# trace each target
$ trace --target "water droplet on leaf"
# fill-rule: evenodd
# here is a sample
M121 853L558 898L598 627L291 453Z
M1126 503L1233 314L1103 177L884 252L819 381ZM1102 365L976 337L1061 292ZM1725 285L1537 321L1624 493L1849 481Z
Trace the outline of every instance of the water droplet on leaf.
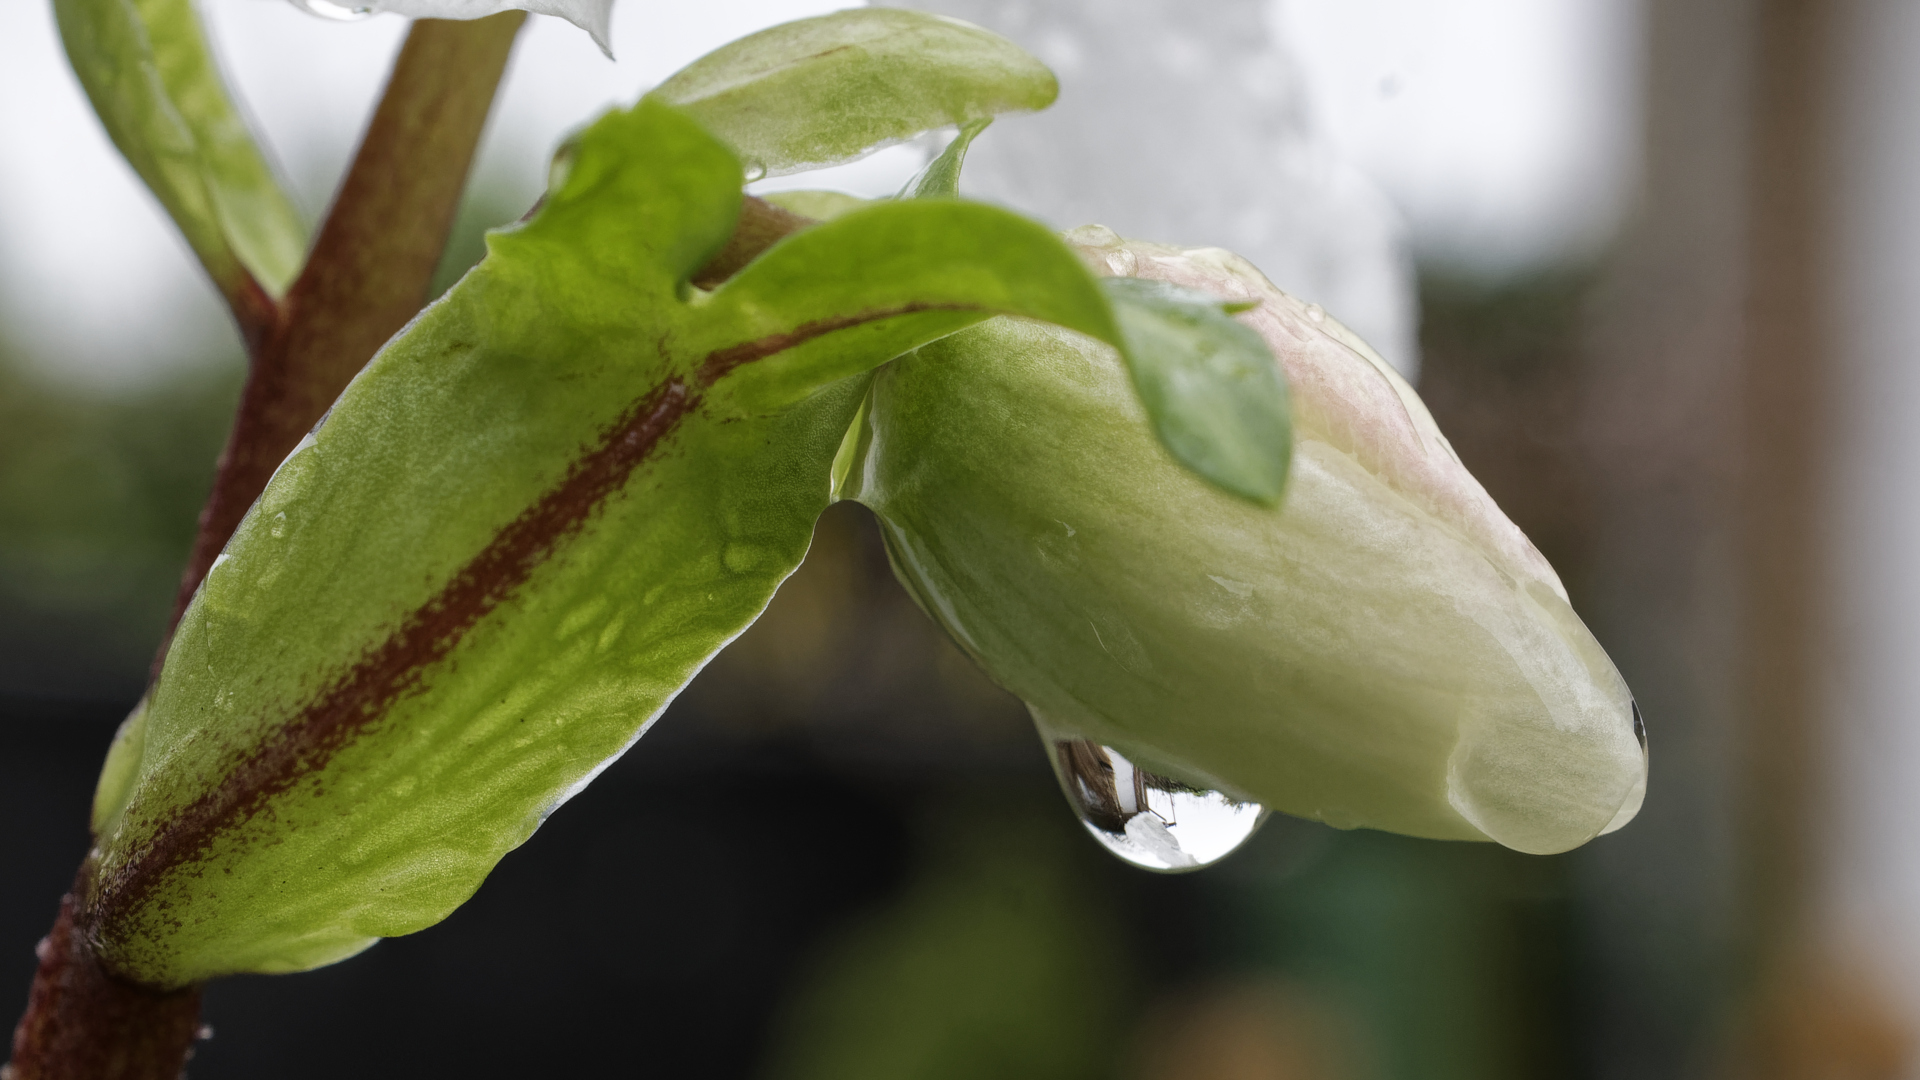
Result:
M329 0L293 0L294 5L314 15L337 21L356 21L370 17L374 13L370 5L355 5L351 6L333 3Z
M1269 815L1264 807L1139 768L1110 747L1085 739L1060 736L1049 731L1046 723L1037 721L1055 772L1072 809L1091 835L1113 854L1137 867L1160 872L1184 872L1211 865L1235 850L1256 831Z

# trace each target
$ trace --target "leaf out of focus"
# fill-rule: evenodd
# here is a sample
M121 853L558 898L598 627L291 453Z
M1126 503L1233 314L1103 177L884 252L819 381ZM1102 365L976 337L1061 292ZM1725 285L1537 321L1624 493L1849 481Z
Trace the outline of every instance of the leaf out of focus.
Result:
M245 271L272 295L282 294L299 270L307 245L306 229L229 94L191 0L53 0L66 54L110 137L165 208L216 283L230 295L239 288Z
M932 129L1050 105L1058 93L1057 81L1044 65L1008 40L966 22L905 10L867 7L786 23L725 45L671 76L652 93L687 110L740 154L752 175L777 176L840 163Z

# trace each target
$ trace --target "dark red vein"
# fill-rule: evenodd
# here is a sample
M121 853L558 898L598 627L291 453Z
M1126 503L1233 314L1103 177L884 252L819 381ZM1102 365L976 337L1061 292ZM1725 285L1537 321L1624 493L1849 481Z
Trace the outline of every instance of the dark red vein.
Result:
M677 378L648 393L610 427L601 442L575 461L564 478L500 532L434 596L305 707L228 770L218 785L162 820L138 855L96 879L86 919L91 934L132 929L119 920L144 908L168 874L210 854L217 837L265 811L271 801L322 769L345 745L386 716L395 702L420 689L426 670L448 656L470 630L509 597L626 482L632 473L700 402L700 396ZM827 334L881 319L924 312L978 310L971 305L913 303L809 322L787 332L717 350L705 357L695 379L704 389L738 368Z
M261 813L270 800L314 773L354 737L383 718L395 702L420 688L425 670L448 655L467 632L503 602L614 493L700 400L677 378L648 393L611 427L600 443L575 461L564 478L504 528L435 595L294 717L235 765L214 788L172 814L158 827L138 855L97 881L89 922L103 928L145 905L167 872L208 854L217 836Z
M874 309L847 315L835 316L803 324L790 331L713 351L704 359L697 376L702 386L709 387L739 367L770 356L833 332L892 317L934 311L981 311L978 305L913 302L890 308Z

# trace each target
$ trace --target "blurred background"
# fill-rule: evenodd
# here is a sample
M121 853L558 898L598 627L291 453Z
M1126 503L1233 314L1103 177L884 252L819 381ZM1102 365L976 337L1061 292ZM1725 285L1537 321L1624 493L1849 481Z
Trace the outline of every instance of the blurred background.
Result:
M982 678L899 591L864 510L838 506L763 621L713 664L636 749L554 819L445 924L315 974L214 984L195 1078L572 1074L765 1078L1285 1080L1920 1076L1920 719L1920 496L1920 303L1920 6L1878 0L924 0L1015 38L1062 75L1056 110L1003 121L976 144L965 188L1067 227L1097 220L1139 238L1232 247L1359 330L1417 383L1462 458L1549 558L1639 697L1654 751L1650 798L1633 826L1551 859L1276 819L1230 860L1192 876L1150 876L1107 857L1071 818L1021 706ZM212 290L94 121L61 55L46 3L28 2L0 41L0 1015L18 1016L43 931L82 851L93 776L109 736L141 689L242 375L241 350ZM619 1L611 63L575 28L535 17L518 45L441 278L442 288L481 255L480 233L531 205L558 137L724 40L841 5L831 0ZM322 214L406 24L392 17L324 23L275 0L201 0L230 73L310 217ZM890 194L932 149L917 143L779 184Z

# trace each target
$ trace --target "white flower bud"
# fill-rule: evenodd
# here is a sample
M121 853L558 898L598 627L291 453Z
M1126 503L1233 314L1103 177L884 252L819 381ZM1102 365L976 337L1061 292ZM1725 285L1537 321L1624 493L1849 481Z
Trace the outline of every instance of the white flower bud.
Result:
M409 17L466 20L476 19L510 10L520 10L563 18L588 32L597 45L610 57L610 23L613 0L289 0L298 8L328 18L347 19L380 13L390 13Z
M1175 463L1154 439L1116 352L1087 338L1038 324L1002 318L927 347L880 372L845 490L880 516L898 572L922 604L996 680L1027 701L1043 725L1112 746L1147 768L1307 818L1431 837L1492 840L1529 853L1563 852L1632 818L1644 792L1646 754L1636 706L1614 666L1571 608L1557 574L1461 464L1416 394L1380 357L1318 308L1280 292L1246 261L1219 249L1184 250L1125 241L1092 227L1069 235L1102 273L1158 279L1258 306L1240 317L1262 334L1286 370L1294 408L1294 464L1281 510L1266 510L1214 489Z

